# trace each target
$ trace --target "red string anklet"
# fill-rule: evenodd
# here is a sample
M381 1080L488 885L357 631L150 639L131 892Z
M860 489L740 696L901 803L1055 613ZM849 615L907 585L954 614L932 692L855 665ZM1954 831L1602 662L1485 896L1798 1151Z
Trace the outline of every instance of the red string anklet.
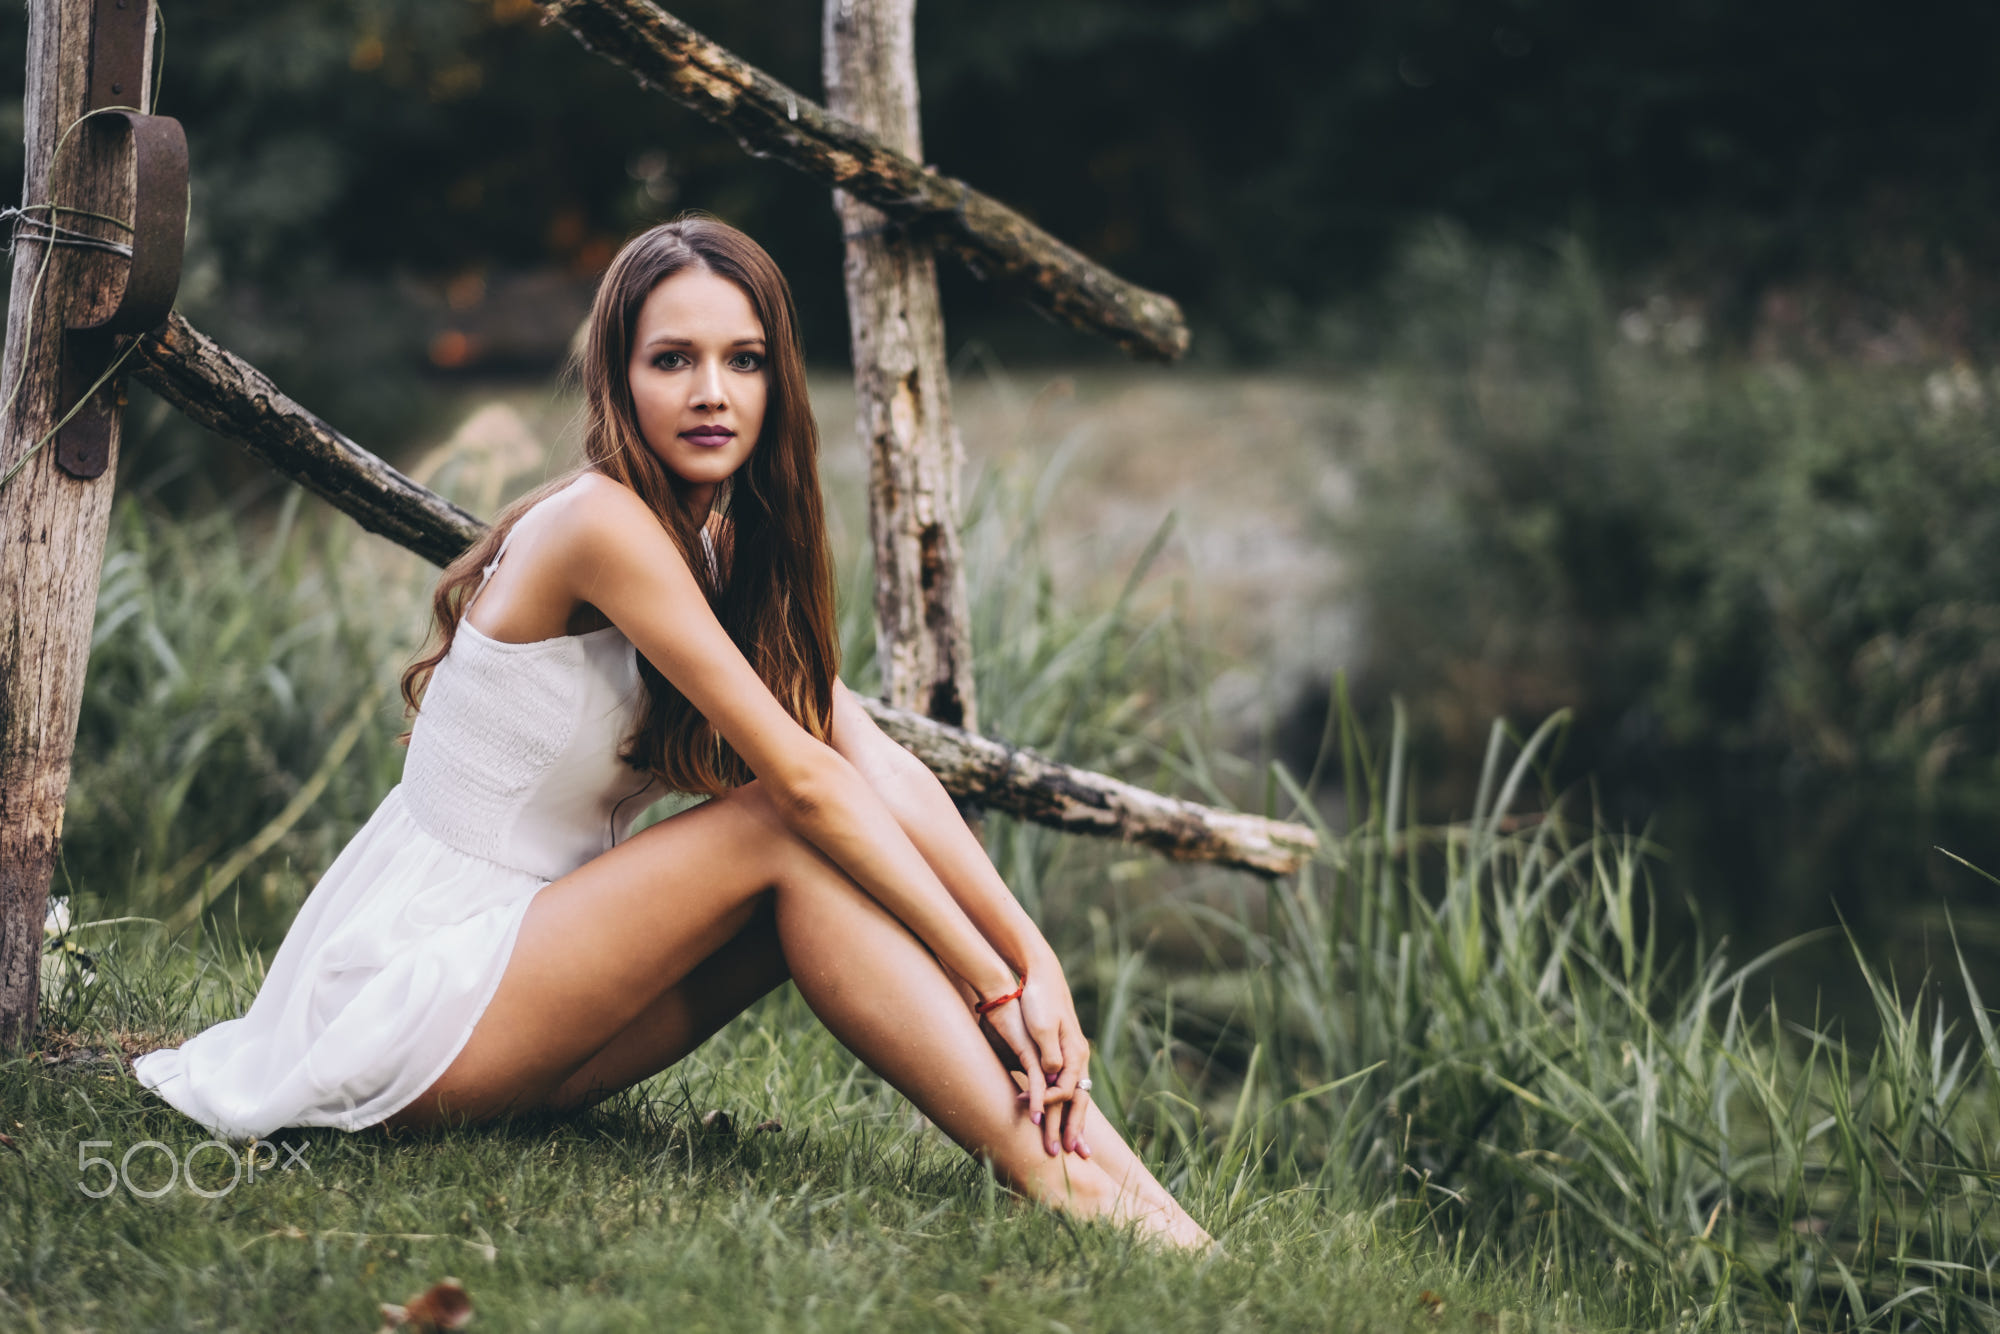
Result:
M982 1018L997 1009L1020 998L1024 992L1027 978L1025 973L1021 975L1019 985L1013 990L995 998L979 1002L974 1008L977 1016Z

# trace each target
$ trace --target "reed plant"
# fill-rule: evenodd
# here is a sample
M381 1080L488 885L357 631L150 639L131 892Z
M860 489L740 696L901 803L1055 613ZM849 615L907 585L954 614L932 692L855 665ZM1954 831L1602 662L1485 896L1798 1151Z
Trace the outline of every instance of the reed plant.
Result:
M236 506L176 520L127 497L115 509L102 577L56 889L121 911L189 921L188 907L222 901L258 940L280 934L313 878L366 816L400 771L396 706L387 689L397 665L420 634L420 560L364 547L348 526L302 509L295 490L271 511Z
M1100 1049L1120 1054L1101 1082L1107 1101L1185 1155L1223 1222L1286 1187L1358 1192L1384 1218L1427 1233L1475 1273L1482 1264L1535 1273L1544 1298L1585 1292L1593 1309L1638 1327L1963 1330L1992 1327L2000 1048L1970 969L1905 990L1853 948L1850 984L1869 995L1878 1031L1855 1043L1816 1015L1786 1015L1758 986L1778 950L1737 965L1719 944L1660 958L1645 841L1608 832L1542 787L1537 771L1564 719L1554 717L1524 739L1495 726L1470 820L1431 828L1411 820L1401 720L1384 753L1372 754L1343 699L1327 735L1352 812L1344 835L1319 822L1328 853L1299 876L1270 882L1258 909L1209 917L1247 956L1230 990L1122 968L1102 1006ZM1206 1114L1186 1056L1213 1072L1219 1047L1237 1050L1230 1114ZM1301 813L1317 820L1312 792L1279 770Z

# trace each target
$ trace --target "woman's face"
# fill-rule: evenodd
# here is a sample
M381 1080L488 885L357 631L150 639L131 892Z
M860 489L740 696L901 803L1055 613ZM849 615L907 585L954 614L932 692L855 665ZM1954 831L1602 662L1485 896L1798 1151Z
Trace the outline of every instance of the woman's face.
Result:
M735 472L749 456L759 439L769 388L765 332L746 293L732 282L707 270L688 267L661 281L648 295L639 312L628 373L639 428L647 445L669 470L690 484L697 514L706 512L717 484Z

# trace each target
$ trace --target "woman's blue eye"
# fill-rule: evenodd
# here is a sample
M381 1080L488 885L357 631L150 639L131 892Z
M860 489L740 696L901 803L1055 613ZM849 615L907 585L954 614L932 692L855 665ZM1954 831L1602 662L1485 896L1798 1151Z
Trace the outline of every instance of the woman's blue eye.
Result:
M745 352L737 355L732 361L732 365L739 363L747 363L737 367L741 370L750 371L760 369L762 365L762 359L758 354Z
M667 364L670 359L678 358L685 360L682 353L670 351L661 354L654 359L654 364L661 369L672 369L673 367Z

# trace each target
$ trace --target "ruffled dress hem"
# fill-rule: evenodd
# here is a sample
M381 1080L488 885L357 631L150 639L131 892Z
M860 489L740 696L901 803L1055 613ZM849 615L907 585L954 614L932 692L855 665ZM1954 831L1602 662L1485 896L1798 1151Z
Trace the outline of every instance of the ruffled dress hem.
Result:
M143 1054L131 1066L139 1083L222 1138L253 1139L285 1127L326 1126L352 1132L375 1125L415 1102L460 1055L496 992L533 896L548 880L449 845L422 828L397 786L309 895L276 955L248 1013L205 1029L180 1046Z

